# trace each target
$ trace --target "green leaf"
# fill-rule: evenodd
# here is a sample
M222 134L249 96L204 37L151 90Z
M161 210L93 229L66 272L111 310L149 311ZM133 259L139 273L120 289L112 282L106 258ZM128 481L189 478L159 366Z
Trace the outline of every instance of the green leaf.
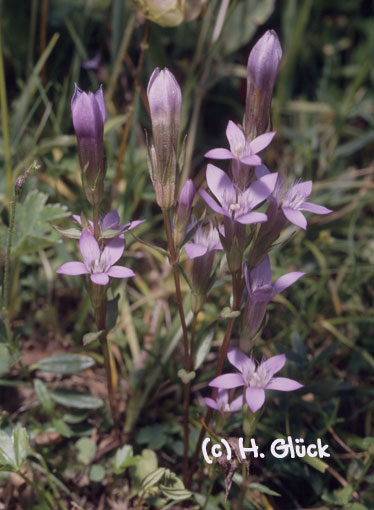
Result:
M54 414L54 405L52 400L51 395L45 384L41 381L41 380L37 379L34 382L34 388L37 395L42 406L47 413L51 416Z
M72 430L67 423L64 422L64 420L55 418L52 421L53 426L57 432L59 432L62 436L67 438L71 438L74 434Z
M263 484L254 482L254 483L249 484L249 488L254 490L258 490L259 492L272 496L282 497L280 496L282 495L270 489L264 485Z
M89 479L93 482L97 482L98 483L102 481L105 477L106 473L104 468L100 465L96 464L92 464L88 470L87 474Z
M140 458L139 456L133 456L133 450L132 446L128 445L124 445L122 448L118 448L114 457L113 462L113 469L114 473L118 475L122 473L129 467L136 464Z
M154 451L150 449L143 449L139 461L132 469L132 477L138 487L147 475L153 472L157 469L158 464L156 455Z
M196 350L195 357L194 366L194 370L198 370L198 368L202 365L206 358L210 350L212 342L214 335L214 328L211 328L209 332L204 335L202 340Z
M163 494L170 499L174 500L178 500L181 501L189 498L193 495L192 494L189 490L185 489L179 489L171 488L161 485L160 484L160 488Z
M17 462L13 445L12 437L8 436L4 431L0 430L0 471L13 471L11 472L17 471Z
M179 369L177 373L178 377L181 379L184 384L188 384L190 381L194 379L196 375L195 371L188 372L184 369Z
M74 228L62 229L56 226L53 228L63 236L74 239L80 239L82 231L77 228Z
M83 336L82 342L84 346L85 346L99 339L104 330L99 330L101 331L88 333Z
M49 393L54 401L62 405L79 409L97 409L103 406L103 401L98 397L87 393L83 393L72 390L56 390Z
M77 457L79 461L83 464L88 464L94 458L97 449L96 445L92 439L85 437L78 439L75 445L78 451Z
M66 217L70 215L67 207L63 205L56 203L58 204L49 204L45 205L43 209L39 212L38 221L43 222L49 222L58 220Z
M16 463L18 470L21 470L26 459L29 454L30 450L29 440L27 434L26 429L21 427L14 429L13 436L13 443Z
M44 358L37 363L37 367L42 371L60 374L71 374L79 371L84 370L94 365L95 363L94 359L89 356L73 353L63 353Z
M235 318L239 317L241 312L239 311L232 311L230 307L226 307L222 309L220 316L221 319L228 319Z
M163 477L166 471L166 469L162 467L160 467L150 473L142 480L141 487L142 490L145 491L150 488L157 484Z
M100 239L110 239L118 236L121 232L120 230L116 230L112 229L114 230L107 230L102 232L100 236Z

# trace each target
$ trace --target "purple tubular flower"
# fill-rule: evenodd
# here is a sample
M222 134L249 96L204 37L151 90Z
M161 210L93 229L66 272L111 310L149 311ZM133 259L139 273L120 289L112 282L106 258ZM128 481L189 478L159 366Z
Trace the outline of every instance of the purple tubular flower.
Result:
M317 214L328 214L332 212L331 210L323 206L306 201L306 199L312 194L312 181L298 181L293 184L286 190L282 180L279 176L273 192L273 197L278 206L282 211L285 217L293 224L305 230L307 226L307 222L301 211L305 211ZM256 170L256 176L261 178L266 175L271 175L268 169L263 165Z
M174 235L176 246L180 247L183 242L184 238L186 234L187 227L190 220L192 209L192 205L196 192L192 179L188 179L183 186L179 196L178 205L175 217L174 224Z
M245 135L247 139L251 139L265 132L271 123L270 114L270 110L273 90L278 71L279 65L282 58L282 50L277 33L273 30L268 30L259 40L253 48L248 58L247 73L247 92L244 125L245 125Z
M155 189L157 202L161 208L169 208L173 206L175 202L175 195L177 164L177 148L178 138L181 116L182 97L181 90L173 74L166 68L162 70L156 68L150 78L147 90L148 99L150 110L152 124L153 144L150 148L150 152L148 160L152 181Z
M253 209L269 197L275 186L277 178L277 174L270 174L260 178L253 182L249 188L243 191L237 188L224 172L214 165L208 164L206 173L206 177L209 188L219 203L218 203L204 190L200 190L200 195L209 206L214 211L225 216L231 220L244 224L249 224L267 222L267 217L264 213L252 212Z
M273 377L275 373L281 370L286 362L286 358L284 354L274 356L256 366L256 364L253 359L248 357L237 348L231 348L228 352L227 356L230 363L240 372L225 374L217 377L208 384L210 386L222 389L229 389L244 386L245 388L244 397L249 407L253 413L257 412L262 406L265 400L265 390L269 389L281 391L293 391L302 387L303 385L292 379L280 377Z
M99 89L94 95L92 92L85 93L75 84L75 91L71 102L71 106L73 123L78 142L78 151L81 170L83 188L89 202L93 205L98 205L102 201L104 189L105 166L104 163L104 146L103 137L106 112L102 86Z
M243 406L243 397L242 395L234 400L230 404L229 399L229 391L221 388L218 392L216 400L211 398L207 397L203 399L206 405L211 408L221 412L222 413L232 413L237 412L241 410Z
M245 307L243 318L243 323L245 332L252 336L254 335L260 326L264 317L268 303L277 295L297 281L301 277L306 273L302 272L291 272L282 276L272 283L272 275L269 257L266 255L260 264L248 273L248 268L246 264L244 267L244 273L246 285L248 293L248 300Z
M59 267L56 272L60 274L73 275L90 274L90 278L92 282L98 285L107 285L109 282L109 277L124 278L135 276L135 273L130 269L126 267L114 265L121 257L123 253L125 245L124 239L118 236L110 240L101 252L95 237L88 230L83 229L79 244L80 249L84 262L75 261L66 263Z
M124 225L120 225L120 218L117 209L106 214L102 220L99 220L99 229L100 235L104 232L108 230L119 230L118 235L123 237L123 233L131 230L135 228L147 220L136 220L128 223ZM80 215L73 215L74 220L82 227L82 223ZM92 235L94 231L93 222L89 220L89 230Z
M209 228L204 228L200 225L197 229L192 238L184 247L187 255L189 259L193 259L192 272L192 283L194 291L192 302L192 308L195 314L201 309L205 301L206 295L209 289L209 279L213 266L215 251L223 249L220 239L218 230L214 228L212 223L209 221ZM193 229L194 224L189 226L189 230ZM222 231L219 232L223 235Z
M230 145L230 150L223 148L212 149L205 154L205 157L215 159L231 159L249 166L257 166L262 164L261 158L257 154L268 146L271 142L276 132L270 132L259 136L251 141L247 141L243 131L240 127L230 120L226 130L226 135Z

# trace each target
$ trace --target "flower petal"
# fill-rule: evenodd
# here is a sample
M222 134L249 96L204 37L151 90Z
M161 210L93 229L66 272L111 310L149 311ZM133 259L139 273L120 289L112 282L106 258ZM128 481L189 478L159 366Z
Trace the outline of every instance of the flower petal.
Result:
M208 248L206 245L190 242L191 243L187 243L184 247L187 255L189 259L191 259L202 256L203 255L208 252Z
M311 203L309 202L303 202L299 208L301 210L302 210L317 214L328 214L332 212L332 210L320 205Z
M217 148L209 151L204 155L204 157L214 159L224 160L229 159L234 159L235 157L236 156L227 149L223 148Z
M251 288L252 292L261 287L270 285L272 280L272 274L269 257L266 255L260 263L251 271L249 276Z
M117 236L109 240L104 249L101 255L101 261L103 266L111 266L117 262L121 257L123 253L125 246L124 236Z
M257 178L258 179L262 177L271 173L267 167L263 164L261 164L255 168L255 174Z
M84 260L86 266L89 267L94 264L96 260L99 260L100 256L100 250L97 242L94 236L87 230L83 228L79 243L80 250Z
M290 190L292 194L296 194L300 196L308 197L312 192L312 181L310 180L308 181L298 182L292 186Z
M260 364L261 370L267 371L266 372L270 378L276 373L282 369L286 362L286 357L283 353L279 355L273 356L266 360Z
M113 210L115 211L111 211L105 215L101 223L101 229L102 231L114 229L118 229L120 228L119 223L120 225L120 218L119 214L117 210Z
M249 407L253 413L257 412L262 406L264 404L265 398L265 393L264 389L255 387L250 387L246 389L245 395L247 403Z
M206 177L208 186L211 191L219 201L221 205L224 205L224 195L232 193L235 197L235 190L232 182L226 173L217 167L211 164L207 164Z
M134 220L120 227L121 231L127 231L131 230L135 228L146 221L147 220Z
M307 226L307 222L301 211L289 208L290 207L282 207L282 210L285 216L290 222L299 227L305 230Z
M107 285L109 282L109 276L105 273L94 273L96 274L91 274L91 276L90 277L93 282L99 285Z
M242 373L248 373L246 372L253 373L256 369L255 364L252 359L245 355L243 352L236 348L230 348L227 354L227 357L230 363L238 370Z
M204 397L203 399L206 405L211 408L219 411L220 409L216 401L208 397Z
M291 272L282 276L276 280L273 284L273 290L272 297L280 293L294 283L306 273L304 272Z
M255 155L246 155L240 158L240 162L250 166L257 166L261 165L262 160L261 159L259 156Z
M277 173L270 173L259 178L251 184L249 188L244 192L247 200L250 205L252 209L262 202L267 199L274 189L277 181L278 175Z
M261 135L252 140L249 145L250 149L253 154L256 154L261 151L269 145L274 137L276 133L277 132L269 132Z
M228 123L226 131L226 135L229 142L231 151L236 155L241 155L245 147L245 137L244 133L240 127L232 121L230 120Z
M246 384L241 375L237 373L228 373L230 374L225 374L217 377L212 380L209 384L209 386L225 389L229 389L238 387L247 385Z
M242 394L231 402L230 405L230 412L237 412L241 410L244 404L244 394Z
M296 381L288 378L278 377L274 378L267 384L266 389L270 389L275 390L288 392L286 391L293 391L303 387L303 385Z
M122 266L111 266L107 272L107 273L110 277L121 278L126 278L135 276L135 273L129 268Z
M248 212L250 213L245 214L235 217L235 220L242 224L246 224L261 223L266 222L268 218L267 218L266 214L262 213L252 212Z
M75 275L88 274L89 272L86 267L82 262L76 261L72 261L74 262L69 262L65 263L58 268L56 272L58 274Z
M214 211L220 214L222 214L228 216L228 215L224 209L220 206L218 204L205 190L199 190L199 194L210 208Z

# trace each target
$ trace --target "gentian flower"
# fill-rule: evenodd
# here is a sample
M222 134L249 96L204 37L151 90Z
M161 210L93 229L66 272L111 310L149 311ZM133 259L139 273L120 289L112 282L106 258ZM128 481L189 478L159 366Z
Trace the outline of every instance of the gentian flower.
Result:
M200 257L208 253L214 252L217 250L222 250L223 248L220 239L218 230L213 226L212 222L209 222L209 228L203 228L202 225L199 225L191 240L184 246L186 253L189 259ZM189 232L193 227L196 222L194 219L194 223L189 226ZM223 235L223 231L220 231L221 235Z
M226 135L230 145L230 150L223 148L212 149L205 154L205 157L219 160L232 159L249 166L257 166L262 164L261 158L257 154L268 146L271 142L276 132L271 132L263 134L251 141L247 141L243 131L240 127L230 120L226 130Z
M257 412L262 406L265 400L265 390L292 391L296 390L304 386L292 379L280 377L273 377L275 373L281 370L286 362L286 358L284 354L274 356L256 366L256 364L253 359L248 357L237 348L231 348L228 352L227 358L230 362L240 373L230 373L219 376L212 380L209 384L210 386L222 389L230 389L244 386L245 390L244 395L246 402L253 413Z
M98 285L107 285L109 282L109 277L124 278L135 276L135 273L130 269L126 267L114 265L121 257L123 253L125 245L124 239L119 237L115 237L108 242L102 251L100 249L95 237L88 230L83 229L79 244L79 247L83 258L83 262L78 261L68 262L59 267L56 272L60 274L73 275L89 274L92 282Z
M277 179L276 174L270 174L260 178L253 182L249 188L243 191L237 188L224 172L214 165L208 164L206 174L206 180L211 191L219 203L218 203L204 190L200 190L200 195L212 210L223 215L233 221L236 221L242 224L249 224L267 222L267 216L263 213L255 212L251 211L262 202L267 199L273 190Z
M213 398L206 397L203 399L206 405L211 408L221 412L222 413L230 413L237 412L241 410L243 406L243 397L242 395L229 403L229 394L228 390L224 389L219 389L216 400L212 399Z
M110 230L118 230L118 235L123 237L123 233L131 230L135 228L141 224L145 222L145 220L135 220L124 225L120 225L120 217L117 210L113 210L115 211L111 211L104 216L104 218L99 220L99 231L100 235L104 232ZM82 223L80 215L73 215L74 220L82 227ZM88 229L93 235L94 231L93 223L90 219L88 222Z
M312 181L298 181L293 184L287 189L285 189L285 185L279 176L276 185L272 194L273 198L287 219L295 225L305 230L307 226L307 221L301 211L311 212L317 214L328 214L332 212L331 210L323 206L306 201L312 192ZM256 169L256 176L260 177L271 174L267 168L263 165Z
M180 88L173 74L166 68L161 71L157 67L152 74L148 84L147 93L150 110L152 124L153 142L149 150L148 163L151 176L156 195L156 200L161 208L169 208L174 206L175 200L177 161L177 148L178 138L181 116L182 97Z
M104 161L104 146L103 137L106 112L102 86L99 89L94 95L92 92L85 93L75 84L75 91L71 102L71 106L73 123L78 143L78 149L83 188L86 196L91 205L98 205L102 201L104 189L105 168Z
M272 275L269 257L266 255L260 264L259 264L248 273L248 268L246 264L244 267L244 273L246 285L248 293L248 300L245 307L243 318L244 329L251 336L257 331L261 324L265 314L268 303L277 295L297 281L301 277L306 273L302 272L291 272L282 276L272 283Z
M271 124L271 117L270 113L273 90L280 62L282 58L282 49L277 35L274 30L268 30L259 40L255 45L249 55L247 69L247 91L244 122L245 132L246 139L251 139L265 132Z

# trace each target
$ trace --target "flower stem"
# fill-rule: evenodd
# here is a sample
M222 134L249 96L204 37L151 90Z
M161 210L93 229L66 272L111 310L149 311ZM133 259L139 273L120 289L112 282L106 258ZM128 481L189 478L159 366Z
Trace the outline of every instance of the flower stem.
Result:
M2 31L2 24L0 21L0 102L2 122L3 141L4 153L4 162L6 181L6 195L8 200L11 200L12 194L12 181L11 158L10 138L9 134L8 111L6 85L3 61Z
M218 377L222 372L224 363L231 338L233 328L236 318L234 317L229 320L227 325L222 345L220 349L215 376ZM242 274L240 270L232 274L232 280L234 301L233 304L233 311L240 310L242 291ZM200 435L194 453L189 474L186 480L186 488L190 488L192 482L192 478L200 452L202 443L205 433L205 428L201 428ZM213 409L209 408L206 413L204 420L205 425L208 426L213 413ZM213 388L211 398L215 399L218 392L218 388Z
M175 247L171 226L170 209L162 209L169 250L173 272L175 286L176 292L176 296L183 334L184 352L186 363L186 371L190 372L192 368L192 363L191 354L189 348L189 343L188 334L183 307L183 302L180 284L180 279L178 261L178 254ZM190 391L190 381L186 384L184 384L184 403L183 408L184 442L183 476L185 483L187 482L188 474L188 458L189 436L189 413Z
M97 242L99 242L100 233L99 222L99 205L94 205L93 208L93 218L94 232L94 236Z

